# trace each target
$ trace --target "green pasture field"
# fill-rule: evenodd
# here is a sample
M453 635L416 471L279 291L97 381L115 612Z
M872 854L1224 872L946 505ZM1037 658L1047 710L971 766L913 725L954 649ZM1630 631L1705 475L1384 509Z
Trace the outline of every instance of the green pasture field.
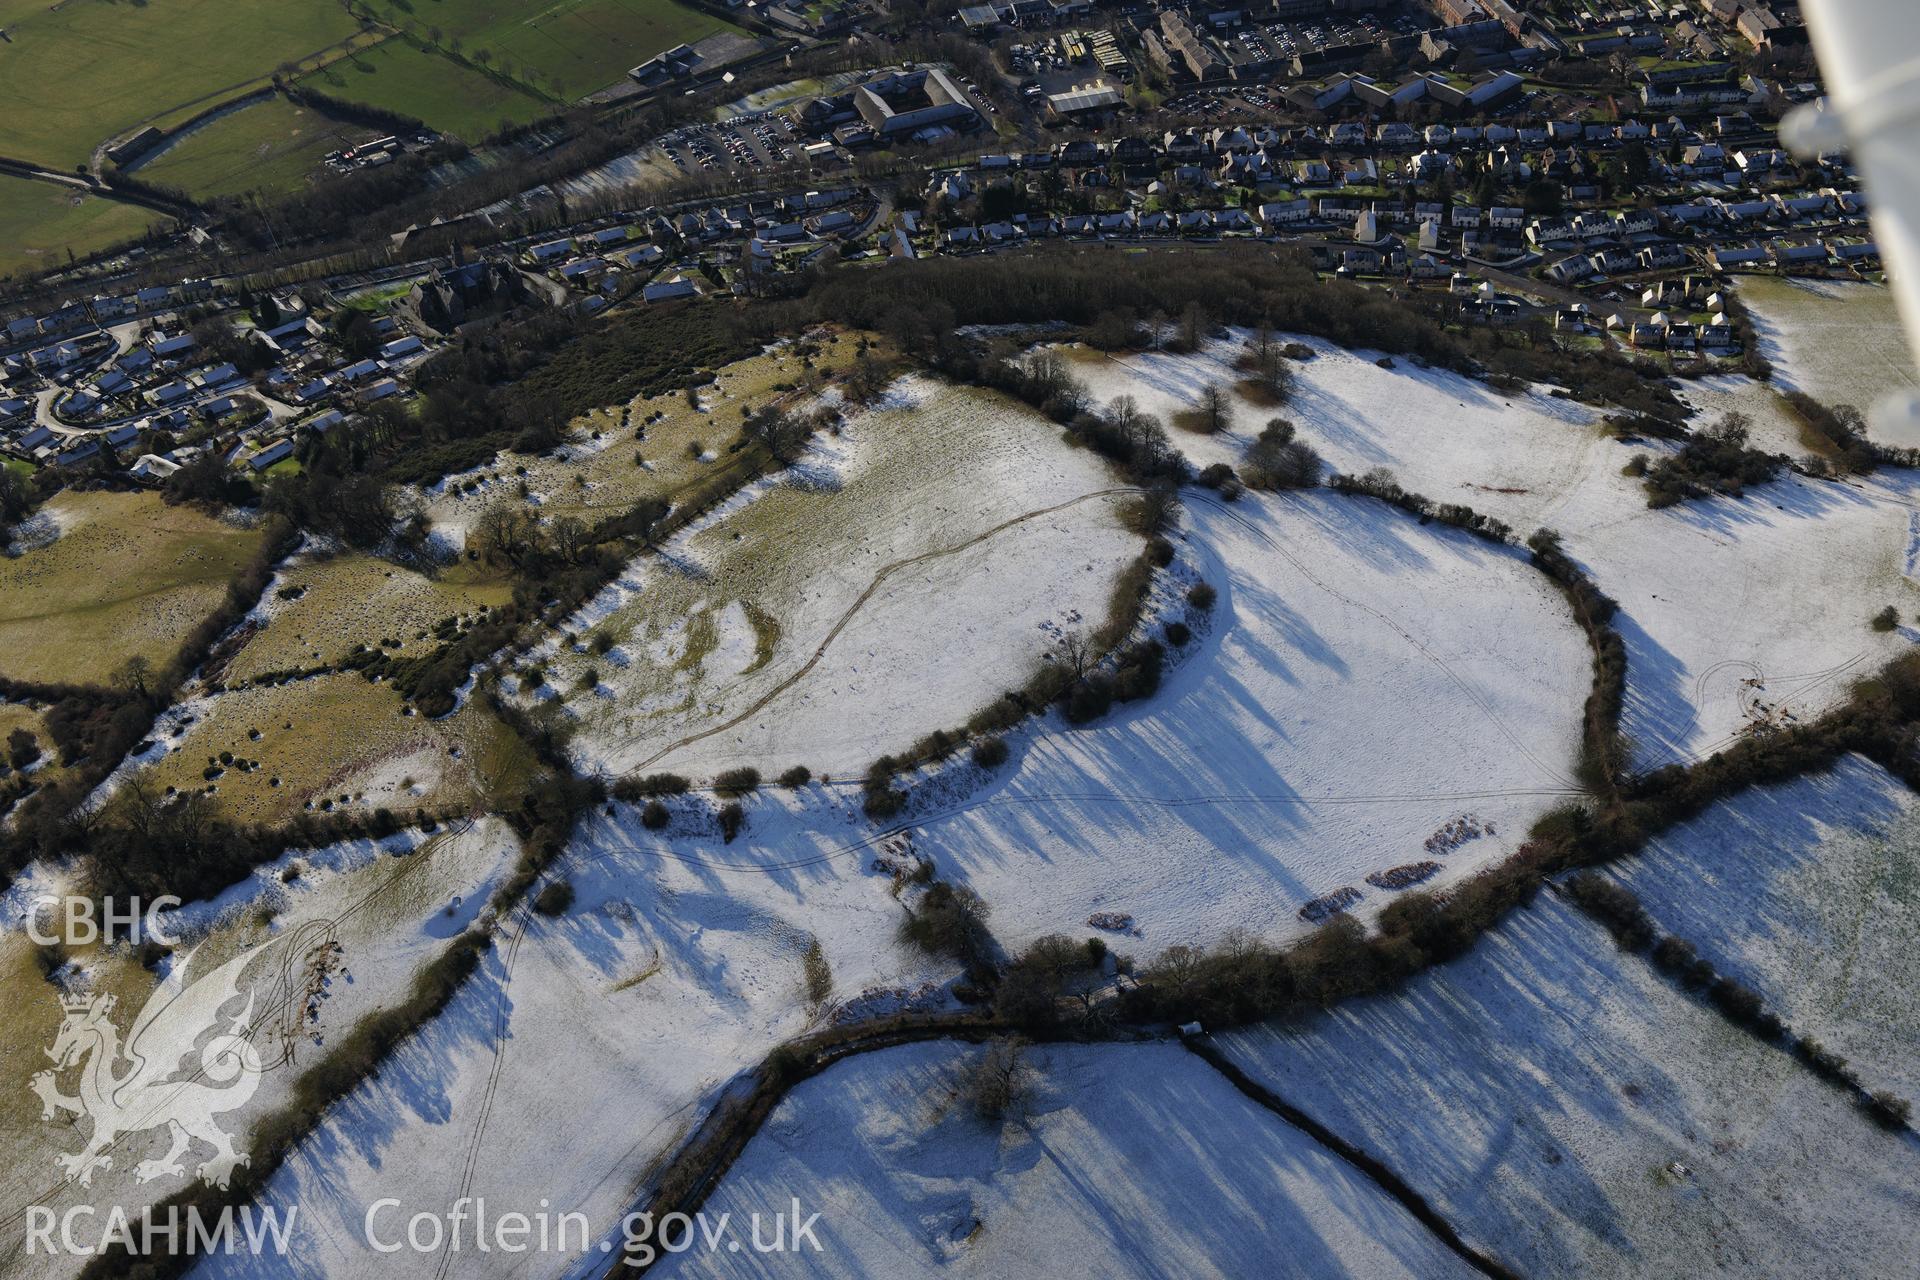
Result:
M474 142L496 133L503 123L522 125L554 110L552 105L443 56L396 38L338 61L301 81L304 86L325 94L395 112L420 120L435 130Z
M352 36L360 27L341 5L323 0L148 0L143 5L106 0L69 0L58 6L39 5L8 23L9 42L0 42L0 153L67 170L87 161L98 144L145 122L196 103L211 105L232 92L270 75L279 65L305 57ZM12 11L15 0L0 0Z
M0 175L0 277L44 269L65 263L69 249L78 257L139 236L153 223L165 220L164 216L143 207L89 195L52 183Z
M458 38L463 56L477 61L484 50L490 66L519 79L532 72L539 90L570 101L619 82L629 69L675 44L694 42L717 32L739 30L727 22L673 0L538 0L505 6L488 0L374 0L375 11L390 22L408 16L425 26L415 33L446 49Z
M127 659L138 655L157 667L174 657L187 633L221 603L230 579L259 545L260 534L221 522L187 507L167 507L154 493L64 492L41 509L62 530L56 541L0 563L0 674L36 683L106 684Z
M331 119L318 111L275 97L214 120L181 137L179 141L137 168L141 180L185 191L196 198L236 195L255 190L279 193L300 189L328 153L377 135L371 130Z

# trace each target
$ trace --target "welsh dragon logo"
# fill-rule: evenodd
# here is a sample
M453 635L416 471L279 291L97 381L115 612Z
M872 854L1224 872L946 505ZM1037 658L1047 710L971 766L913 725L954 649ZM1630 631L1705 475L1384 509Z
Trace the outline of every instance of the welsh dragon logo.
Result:
M265 1068L257 1040L280 1038L279 1061L291 1060L295 1037L310 1035L340 950L328 926L316 943L305 928L242 954L189 984L183 963L153 991L123 1040L113 1018L117 998L107 994L62 996L64 1017L48 1056L55 1065L32 1076L28 1087L43 1101L42 1120L63 1112L92 1120L91 1134L82 1149L54 1157L67 1180L89 1187L96 1171L113 1169L113 1149L126 1137L165 1127L171 1146L161 1158L140 1161L133 1173L139 1182L186 1173L182 1160L198 1142L214 1153L194 1171L201 1181L225 1189L235 1169L250 1162L215 1117L241 1108L253 1097ZM290 941L265 1010L257 1019L255 989L239 1002L243 973L261 959L262 951ZM62 1093L59 1078L77 1067L76 1093Z

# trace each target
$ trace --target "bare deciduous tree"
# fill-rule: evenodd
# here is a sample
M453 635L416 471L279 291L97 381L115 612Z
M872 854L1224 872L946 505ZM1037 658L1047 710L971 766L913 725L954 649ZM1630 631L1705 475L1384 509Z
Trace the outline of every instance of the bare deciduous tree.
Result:
M843 380L842 389L847 398L856 405L867 406L878 401L891 381L891 372L885 365L863 354L855 363Z
M511 502L501 502L485 511L475 526L473 537L475 548L486 559L518 565L532 547L537 531L533 517L523 507Z
M1179 330L1179 342L1184 349L1190 351L1198 350L1212 331L1212 322L1205 309L1197 302L1188 304L1181 316Z
M1224 430L1230 424L1231 400L1229 394L1223 386L1217 383L1208 383L1201 388L1196 407L1197 423L1203 431L1212 434Z
M1187 945L1177 944L1166 949L1154 962L1149 971L1150 981L1164 989L1176 1004L1193 990L1199 978L1203 955Z
M1016 1037L1001 1037L988 1042L979 1056L969 1063L962 1085L962 1094L971 1110L984 1124L997 1125L1021 1107L1031 1090L1031 1073L1024 1060L1025 1042Z
M152 665L146 657L136 654L129 657L114 673L113 684L136 698L145 699L150 695L153 676Z
M1143 491L1122 512L1122 519L1132 531L1144 535L1160 534L1171 524L1179 508L1180 499L1177 489L1170 485L1157 485Z
M803 961L808 1000L815 1006L822 1005L831 996L833 985L831 970L818 939L811 937Z
M797 456L800 448L810 434L810 426L806 420L772 408L767 408L749 417L741 429L748 440L763 445L780 465L787 465Z
M1083 631L1075 629L1064 632L1058 647L1058 655L1063 666L1071 675L1076 684L1083 682L1091 670L1096 658L1092 645Z
M560 517L553 525L551 536L555 553L568 563L577 565L583 562L591 549L591 534L585 525L575 517Z
M1270 396L1277 400L1284 400L1292 391L1293 375L1282 348L1270 329L1263 325L1256 333L1249 347L1249 361L1254 382Z

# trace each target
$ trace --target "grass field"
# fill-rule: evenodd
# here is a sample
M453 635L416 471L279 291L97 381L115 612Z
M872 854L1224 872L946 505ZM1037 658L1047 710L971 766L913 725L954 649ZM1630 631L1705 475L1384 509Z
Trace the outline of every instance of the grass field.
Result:
M38 6L9 24L9 42L0 44L0 153L68 169L87 160L97 144L140 123L195 102L211 102L226 91L269 75L280 64L298 59L351 36L359 26L340 4L314 0L256 0L237 6L221 0L151 0L144 4L119 4L104 0L71 0L57 7Z
M4 742L8 734L19 728L25 728L44 740L43 716L30 706L19 703L0 702L0 742Z
M375 131L328 118L319 112L275 97L212 121L186 134L176 143L137 168L138 176L145 181L182 190L199 199L254 191L284 192L300 188L329 152L373 136Z
M399 113L420 120L432 128L472 142L491 135L505 124L524 124L553 110L552 105L439 55L400 40L392 40L339 61L303 81L306 86L329 95Z
M23 729L34 736L43 752L40 761L32 767L35 781L42 784L54 780L59 774L59 753L46 727L43 713L33 706L12 702L0 702L0 744L5 744L10 734ZM0 757L0 776L9 766ZM5 751L4 745L0 745L0 753Z
M48 1126L41 1120L41 1106L25 1084L32 1075L50 1065L44 1047L52 1044L63 1018L58 989L44 978L38 948L21 927L0 931L0 999L4 999L13 1031L0 1046L0 1078L19 1083L15 1088L0 1088L0 1149L6 1150L14 1188L20 1188L22 1181L36 1188L47 1185L41 1168L27 1174L26 1150L35 1152L34 1165L46 1159ZM90 989L113 995L127 1007L138 1009L154 988L155 978L126 947L66 947L64 955L85 967Z
M172 657L187 631L220 604L228 581L258 545L259 534L225 524L187 508L165 506L155 494L65 493L47 503L35 519L57 523L61 535L50 544L0 562L0 673L37 682L102 683L131 656L140 655L157 664Z
M537 767L528 749L480 705L470 700L442 720L404 714L403 699L388 685L371 683L355 672L229 692L185 705L194 720L183 735L167 740L168 753L147 767L147 778L157 789L208 790L218 812L240 821L283 821L302 811L465 805L486 796L493 807L509 807ZM236 760L211 781L203 773L226 752Z
M90 196L50 183L0 175L0 276L45 269L65 262L69 251L79 257L141 235L150 224L164 217L143 207Z
M466 534L490 506L515 495L523 479L543 521L570 516L590 525L650 498L670 497L710 474L740 436L741 408L762 408L776 397L778 385L800 385L812 376L790 346L725 366L703 394L701 410L693 409L679 393L636 398L628 405L594 410L573 421L575 439L562 449L540 456L506 453L479 473L459 477L432 495L426 511L441 542L454 551L464 550ZM645 437L636 441L634 431L642 429Z
M457 37L465 57L476 59L484 51L493 67L517 79L530 79L540 90L571 101L620 81L630 68L667 48L737 27L672 0L542 0L506 6L490 0L374 0L374 9L395 24L407 16L443 33L435 43L447 48Z
M0 812L5 811L11 802L30 788L39 788L58 783L66 773L60 762L60 752L46 725L43 711L22 703L0 702ZM33 735L41 751L39 759L29 766L25 777L14 774L5 757L7 739L15 730L24 730Z
M326 559L305 560L284 571L275 582L271 620L242 650L228 669L226 681L233 685L269 672L311 667L341 660L358 644L377 647L390 636L403 642L397 653L411 657L436 643L419 637L446 617L507 603L511 595L510 583L501 578L479 579L464 565L434 579L368 556L353 554ZM282 591L297 593L297 598L284 599Z
M0 28L6 28L23 18L41 11L49 7L45 0L0 0Z

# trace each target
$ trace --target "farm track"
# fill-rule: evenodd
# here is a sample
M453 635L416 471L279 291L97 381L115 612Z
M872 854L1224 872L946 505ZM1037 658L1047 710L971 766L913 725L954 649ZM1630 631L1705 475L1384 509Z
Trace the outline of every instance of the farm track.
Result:
M501 957L502 972L499 996L493 1019L494 1056L481 1096L472 1135L468 1142L456 1193L447 1203L456 1204L470 1193L478 1165L484 1137L504 1068L512 1006L510 995L513 968L531 922L531 913L526 896L522 895L509 941ZM441 1280L450 1274L457 1261L456 1251L450 1246L440 1252L434 1273L435 1280Z
M1004 794L941 809L818 854L774 863L735 863L678 854L667 848L622 846L622 851L642 853L716 871L770 874L824 865L871 848L904 831L922 828L999 803L1111 802L1149 805L1172 809L1234 804L1285 806L1327 806L1449 802L1523 796L1573 800L1588 793L1577 782L1536 758L1498 717L1474 687L1397 623L1327 585L1274 540L1264 528L1219 500L1190 493L1183 497L1212 506L1286 559L1322 591L1379 619L1413 646L1474 700L1499 732L1558 786L1433 794L1415 793L1302 796L1292 793L1234 793L1173 797L1114 789L1080 792ZM805 665L730 721L671 743L629 772L638 773L683 747L743 723L799 681L820 661L831 644L888 576L900 569L971 547L1014 525L1098 497L1140 492L1132 487L1102 491L1006 521L963 543L887 565L838 621Z
M1666 738L1674 744L1670 759L1662 762L1692 766L1752 736L1750 724L1698 748L1688 749L1680 744L1700 726L1713 679L1729 669L1744 668L1755 681L1795 685L1791 691L1769 705L1776 711L1806 711L1809 701L1835 681L1858 669L1872 655L1863 649L1843 662L1819 671L1785 674L1767 672L1747 659L1727 659L1713 664L1694 678L1683 724ZM1912 512L1912 519L1920 521L1920 501L1907 500L1892 492L1865 486L1852 479L1836 478L1827 481L1852 491L1862 502ZM1594 535L1648 519L1651 510L1634 509L1571 534L1575 545ZM1572 496L1571 492L1554 501L1539 517L1540 525L1551 527L1551 518ZM1745 714L1752 715L1757 698L1744 690L1735 692ZM1735 540L1712 534L1702 534L1717 545L1732 548ZM1632 617L1633 609L1623 606L1622 612ZM1790 476L1769 483L1789 483ZM1764 494L1758 487L1750 492Z
M1020 524L1090 501L1138 492L1129 486L1093 492L1068 501L1013 517L959 543L888 564L878 571L860 596L846 609L803 666L730 721L682 738L662 748L634 770L647 768L677 750L734 727L754 716L816 668L833 644L889 577L905 569L966 550ZM715 1186L777 1101L777 1097L754 1107L758 1117L750 1127L717 1140L712 1135L714 1128L731 1126L731 1115L718 1105L712 1108L676 1160L694 1158L706 1161L706 1167L696 1178L701 1200ZM1213 796L1170 798L1112 794L1072 797L1061 795L1011 797L1022 802L1053 801L1064 799L1117 799L1174 806L1243 802L1358 804L1431 800L1435 797L1409 795L1329 797L1313 800L1295 796ZM507 999L504 984L496 1017L495 1056L479 1105L480 1109L466 1153L458 1194L469 1194L504 1064ZM815 857L788 861L777 865L740 866L684 858L709 867L767 873L822 863L876 846L903 830L974 809L993 800L956 807L910 824L901 824ZM952 1031L935 1029L905 1033L895 1029L876 1033L872 1038L841 1046L809 1060L808 1075L847 1056L916 1040L947 1037ZM1436 1232L1449 1247L1464 1255L1485 1274L1503 1278L1508 1274L1467 1251L1443 1221ZM1492 710L1459 676L1403 629L1382 618L1465 689L1492 719ZM525 905L504 957L504 983L510 983L513 965L529 924ZM436 1277L450 1275L452 1253L442 1253ZM1497 794L1579 794L1575 791L1551 791ZM1335 595L1325 584L1294 562L1317 585ZM719 1141L719 1150L703 1151L702 1145ZM674 858L669 850L642 850ZM1254 526L1266 545L1273 546L1272 540ZM1433 1228L1431 1209L1421 1220ZM1448 800L1478 797L1446 796ZM1372 1177L1373 1170L1358 1165ZM1244 519L1230 511L1229 518Z
M106 599L95 605L29 614L0 614L0 622L34 621L146 598L183 587L214 585L224 588L228 578L215 575L202 578L187 578L169 585L136 589L129 594ZM160 536L168 536L184 531L181 523L163 518L147 517L132 517L116 513L111 522L113 527L123 532L136 529ZM42 551L85 532L88 527L96 522L95 516L90 518L36 549ZM222 526L223 533L233 531Z
M729 720L675 740L626 771L630 775L641 773L676 751L737 727L747 721L810 674L839 636L889 578L899 571L966 551L1014 527L1096 500L1141 493L1138 487L1124 486L1094 491L1066 501L1010 518L961 542L884 565L869 584L837 620L806 662L799 668Z
M1141 493L1140 488L1129 486L1095 491L1067 501L1011 518L959 543L884 565L858 598L848 607L802 666L729 720L678 738L624 772L629 776L640 774L676 752L744 724L811 673L835 641L890 576L902 570L968 550L1013 527L1096 499ZM1237 524L1285 560L1324 593L1377 619L1419 652L1468 696L1507 741L1553 782L1576 794L1584 791L1570 776L1538 758L1496 714L1483 695L1445 660L1426 647L1416 636L1384 613L1341 592L1320 578L1258 523L1215 498L1187 492L1182 499L1212 507L1225 518Z
M1776 712L1803 702L1836 679L1854 670L1870 656L1864 649L1844 662L1820 671L1785 675L1770 675L1751 662L1740 659L1724 660L1710 667L1695 680L1688 719L1673 738L1683 740L1697 728L1702 718L1710 679L1728 669L1746 669L1754 680L1796 685L1792 691L1770 705ZM1752 723L1696 750L1678 753L1679 763L1699 763L1752 735ZM1745 694L1738 694L1743 710L1751 716L1756 700Z
M1017 515L956 544L903 559L884 566L837 621L803 666L733 719L667 745L639 767L647 767L675 751L737 726L760 711L814 670L840 636L891 576L912 567L962 552L1024 523L1088 502L1139 492L1131 486L1089 492L1068 501ZM1175 806L1244 802L1354 804L1424 801L1435 798L1409 795L1325 797L1315 800L1291 796L1209 796L1176 798L1130 795L1116 792L1095 796L1040 795L1012 797L1026 803L1076 799L1110 799ZM504 1063L505 1026L508 1008L504 984L495 1018L497 1047L463 1165L460 1184L462 1194L471 1189ZM1493 719L1491 708L1452 669L1404 629L1382 615L1332 589L1276 544L1268 533L1238 513L1222 510L1225 515L1255 533L1324 591L1379 618L1443 670ZM816 1071L849 1054L930 1037L928 1033L903 1034L893 1030L879 1033L855 1047L835 1048L815 1060ZM528 928L528 908L523 904L503 957L507 983ZM349 918L424 863L425 858L416 859L355 903L339 920ZM815 863L875 845L902 828L895 828L812 859L789 862L788 867ZM283 1012L295 993L290 991L247 1029L250 1036ZM447 1275L454 1260L450 1254L441 1255L437 1275ZM935 820L979 806L966 804L931 818ZM727 868L768 872L777 867ZM1495 717L1496 727L1513 737ZM1537 794L1567 794L1557 790Z
M90 605L50 610L37 613L0 616L0 625L13 625L40 622L52 619L67 619L95 614L119 607L138 604L185 590L207 588L217 591L223 587L224 579L215 577L147 588Z
M484 1149L484 1141L505 1066L511 1016L511 985L520 950L534 921L526 904L531 898L523 895L510 941L502 955L500 989L494 1017L494 1058L482 1089L477 1117L466 1147L458 1188L448 1204L470 1195ZM696 1097L667 1115L656 1126L637 1138L626 1154L605 1177L614 1177L640 1149L647 1145L658 1127L702 1109L707 1100ZM459 1261L451 1240L448 1247L440 1252L434 1274L436 1280L451 1276ZM548 870L558 871L564 857ZM536 936L536 949L546 945ZM528 895L536 891L529 886Z
M31 162L0 156L0 174L46 183L111 202L142 207L174 218L187 218L197 210L191 202L175 200L149 192L120 187L109 182L51 170Z

